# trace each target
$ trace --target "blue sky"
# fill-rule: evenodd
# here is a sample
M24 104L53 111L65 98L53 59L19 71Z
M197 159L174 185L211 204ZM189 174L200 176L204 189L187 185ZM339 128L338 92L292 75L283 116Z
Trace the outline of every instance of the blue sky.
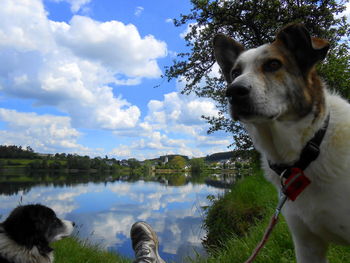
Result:
M181 154L197 157L220 151L226 151L232 137L228 134L218 133L208 136L206 132L209 126L199 116L204 115L215 116L217 112L213 101L179 94L184 83L177 80L169 82L160 78L166 65L170 65L176 53L186 51L185 42L182 36L188 29L188 25L176 29L172 22L172 18L178 18L180 13L189 13L191 7L189 1L181 0L154 0L150 1L134 0L2 0L0 30L0 144L30 145L36 152L47 153L65 152L94 156L107 156L119 159L134 157L139 159L152 158L167 154Z
M218 113L212 100L179 94L185 82L174 80L169 83L159 77L164 71L164 66L171 65L176 54L186 50L183 36L188 29L189 24L176 29L171 20L189 12L191 7L189 0L1 0L0 25L0 144L30 146L36 151L42 153L74 153L93 156L107 156L119 159L134 157L141 160L167 154L180 154L196 157L227 150L227 146L232 143L232 136L221 132L207 136L208 125L201 119L201 115L214 116ZM218 74L217 64L211 74Z

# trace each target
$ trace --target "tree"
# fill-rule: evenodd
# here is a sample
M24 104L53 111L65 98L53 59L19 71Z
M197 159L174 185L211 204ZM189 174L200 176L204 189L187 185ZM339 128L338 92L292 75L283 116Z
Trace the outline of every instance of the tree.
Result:
M148 160L147 160L143 163L142 168L143 175L148 176L152 174L152 162Z
M205 162L203 158L194 158L190 160L191 170L192 173L199 173L203 172L206 166Z
M336 17L344 10L348 0L337 1L333 0L323 0L319 1L313 0L248 0L244 1L236 0L191 0L192 6L191 13L186 15L181 14L179 19L174 20L175 27L189 24L189 30L185 37L186 45L190 52L179 53L172 66L166 67L165 76L169 81L174 78L185 83L183 94L195 93L199 97L211 98L216 102L216 106L219 111L218 117L208 116L201 116L211 125L208 131L210 133L220 130L224 130L233 134L235 143L238 148L244 149L251 148L251 142L239 123L231 121L226 115L227 105L224 93L226 86L222 76L218 76L212 72L215 61L212 49L212 40L217 33L224 33L239 41L247 48L255 47L273 40L276 33L282 26L292 22L303 22L313 35L328 39L333 48L327 61L329 65L321 68L325 74L326 80L330 79L330 84L339 87L340 92L349 96L349 47L344 42L349 35L349 25L344 17ZM346 76L345 80L334 77L334 73Z
M176 156L169 161L169 166L170 166L176 169L183 169L186 165L186 159L181 156Z
M129 160L127 161L130 168L132 169L136 169L140 167L141 167L141 164L140 163L137 159L133 158L129 158L131 159L127 159Z
M327 80L328 86L334 89L338 92L345 98L350 99L350 90L349 86L350 80L350 54L348 46L345 43L336 47L330 52L326 58L326 63L321 64L318 69L323 78Z
M32 148L28 146L25 151L21 146L9 145L10 146L4 145L0 145L0 158L26 158L33 159L38 157L39 156L35 153L34 152Z

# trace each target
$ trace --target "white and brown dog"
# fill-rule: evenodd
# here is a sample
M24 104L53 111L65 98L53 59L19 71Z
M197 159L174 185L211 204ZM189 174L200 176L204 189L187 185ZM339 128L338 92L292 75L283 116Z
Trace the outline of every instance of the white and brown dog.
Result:
M217 35L214 40L215 56L228 84L226 95L231 106L231 114L234 119L242 122L252 139L254 146L262 155L262 161L266 176L279 189L281 184L279 175L287 178L294 166L305 171L306 179L301 180L302 188L295 201L287 200L283 212L293 237L298 263L327 263L326 255L328 246L331 242L350 245L350 105L343 99L328 91L325 84L316 73L315 64L325 58L330 44L325 40L312 37L302 24L293 24L285 27L278 33L274 42L245 51L242 45L223 35ZM315 147L317 154L312 154Z

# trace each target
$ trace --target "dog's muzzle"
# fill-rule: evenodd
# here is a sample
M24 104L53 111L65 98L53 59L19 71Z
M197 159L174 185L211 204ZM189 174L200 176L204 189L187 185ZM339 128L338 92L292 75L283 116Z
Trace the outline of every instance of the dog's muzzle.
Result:
M237 120L239 119L239 116L244 116L249 115L251 114L250 97L251 90L251 86L243 85L238 83L236 84L232 84L228 86L225 96L227 97L228 101L232 107L231 108L232 112L232 117Z
M249 98L251 88L252 87L239 84L233 84L229 85L226 91L226 95L225 95L228 99L230 104L241 103L242 103L246 102Z

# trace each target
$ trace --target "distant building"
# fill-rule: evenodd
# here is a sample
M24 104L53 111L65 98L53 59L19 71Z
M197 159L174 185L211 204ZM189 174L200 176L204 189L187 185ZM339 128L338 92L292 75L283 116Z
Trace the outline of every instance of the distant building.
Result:
M161 162L163 165L169 162L169 158L166 154L165 156L160 156L159 158Z
M120 165L123 166L129 166L128 160L124 159L120 161Z
M109 166L111 166L115 163L111 160L106 160L105 163Z

